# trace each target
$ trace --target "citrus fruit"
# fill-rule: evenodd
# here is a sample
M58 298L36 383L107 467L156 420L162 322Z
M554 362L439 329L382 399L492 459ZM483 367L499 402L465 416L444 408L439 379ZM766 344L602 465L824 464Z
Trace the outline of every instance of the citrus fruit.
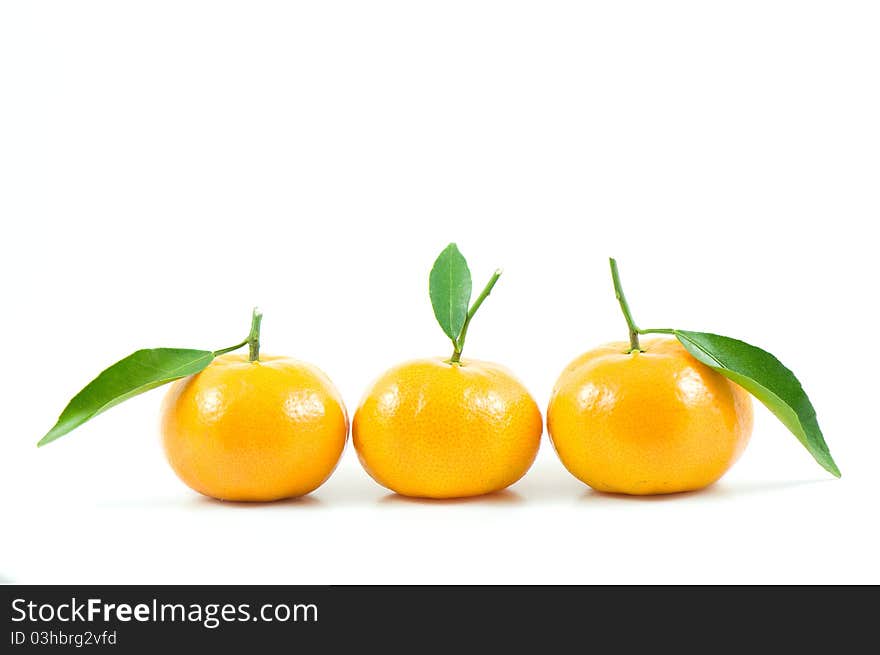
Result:
M751 396L732 381L697 361L675 339L655 338L642 341L639 350L630 351L630 344L622 342L612 343L590 351L577 358L564 370L553 390L547 414L548 430L554 447L564 465L574 476L599 491L638 495L680 492L699 489L717 481L741 455L751 435L753 421Z
M451 498L481 495L504 489L522 477L534 461L543 431L542 419L538 406L523 385L505 368L497 364L474 360L453 363L438 357L412 361L396 366L381 376L366 393L354 416L352 429L354 446L365 469L378 483L402 495L431 498Z
M263 356L252 362L245 354L227 354L218 357L200 373L177 381L170 388L164 400L161 424L164 449L170 465L183 482L198 492L218 499L238 501L269 501L308 494L323 483L333 471L343 450L347 435L348 419L340 396L326 375L311 365L285 357Z

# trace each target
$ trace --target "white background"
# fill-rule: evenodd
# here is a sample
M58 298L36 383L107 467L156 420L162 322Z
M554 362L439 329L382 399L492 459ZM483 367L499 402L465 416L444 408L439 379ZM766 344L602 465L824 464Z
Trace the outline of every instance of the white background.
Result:
M313 2L175 2L3 3L0 13L0 193L3 367L0 454L0 578L20 582L317 583L880 582L876 349L880 151L880 10L872 2ZM506 272L471 327L466 355L504 362L525 382L543 408L562 366L583 350L626 335L609 282L606 257L616 255L636 318L644 326L710 330L745 339L774 352L798 374L810 394L843 479L834 481L762 406L747 454L719 484L701 493L643 499L596 495L565 472L546 440L533 471L503 495L459 502L411 501L390 494L367 478L349 444L336 474L308 499L265 505L224 504L198 496L179 483L163 460L156 425L162 390L133 399L43 450L34 447L73 393L107 365L141 346L223 347L244 338L252 304L264 308L263 350L316 362L338 384L352 413L364 389L381 371L402 360L450 351L427 300L427 271L439 250L454 239L469 259L478 287L498 265Z

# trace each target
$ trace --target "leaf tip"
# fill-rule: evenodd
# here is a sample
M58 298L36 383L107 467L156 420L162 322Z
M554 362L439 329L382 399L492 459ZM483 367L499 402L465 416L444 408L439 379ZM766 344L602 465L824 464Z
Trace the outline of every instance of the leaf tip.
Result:
M834 461L829 459L829 461L824 468L836 478L839 479L842 477L842 473Z
M448 252L451 253L460 253L459 249L456 242L451 242L441 251L440 256Z
M440 266L444 262L458 258L464 261L464 258L455 242L451 242L437 255L432 268L432 272Z

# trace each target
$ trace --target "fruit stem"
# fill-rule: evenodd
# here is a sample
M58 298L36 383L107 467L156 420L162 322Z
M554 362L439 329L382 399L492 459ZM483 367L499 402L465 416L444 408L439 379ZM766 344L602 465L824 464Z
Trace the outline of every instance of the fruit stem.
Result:
M211 352L214 357L215 357L237 350L246 345L250 345L250 350L249 361L259 361L260 337L260 327L262 318L262 314L258 308L253 308L251 329L247 338L236 345Z
M262 317L262 313L259 309L255 307L252 314L252 320L250 332L246 341L249 346L249 362L258 362L260 349L260 332Z
M248 344L248 340L247 339L233 346L211 352L214 357L216 357L237 350L243 346Z
M639 341L639 335L641 332L635 323L622 288L621 284L616 260L612 256L609 260L612 278L615 294L625 318L629 330L630 350L627 352L642 352Z
M502 269L497 269L493 274L491 278L480 294L470 308L468 312L460 334L457 340L453 341L454 349L453 355L450 359L450 363L459 363L464 345L469 325L473 317L483 302L490 294L502 273Z

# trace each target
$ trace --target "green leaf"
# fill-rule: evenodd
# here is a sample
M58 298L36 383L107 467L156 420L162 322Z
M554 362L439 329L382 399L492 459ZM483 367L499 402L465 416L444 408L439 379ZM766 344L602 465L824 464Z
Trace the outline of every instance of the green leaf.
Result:
M761 401L800 441L823 468L839 478L841 474L831 455L818 424L814 408L795 375L770 353L742 341L714 334L679 330L675 330L674 334L689 353L699 361L740 385Z
M429 282L430 296L434 312L438 322L446 335L456 344L466 320L472 289L471 274L466 261L455 244L451 242L440 254L436 260L430 273Z
M169 382L200 372L209 365L216 355L211 351L168 348L139 350L112 365L101 373L75 396L64 409L54 427L38 442L38 446L46 445L108 409L132 397Z

